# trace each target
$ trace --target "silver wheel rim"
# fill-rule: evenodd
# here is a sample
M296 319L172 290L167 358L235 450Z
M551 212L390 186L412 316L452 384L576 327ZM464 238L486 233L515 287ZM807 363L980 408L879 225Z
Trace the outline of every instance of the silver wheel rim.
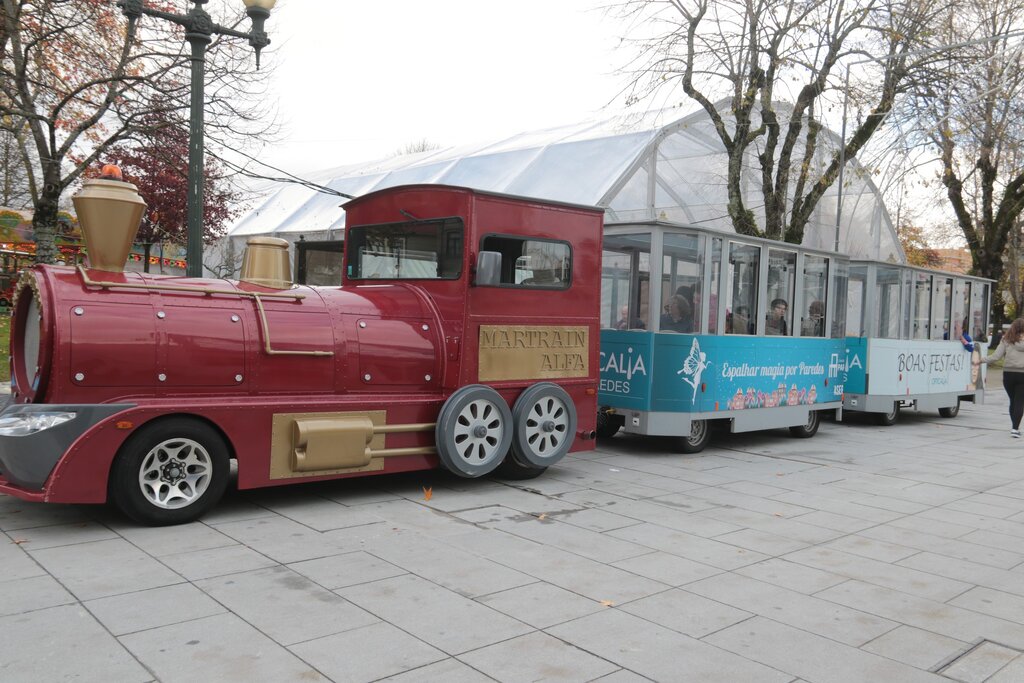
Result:
M809 414L807 423L805 424L805 428L809 431L813 429L815 426L817 415L813 410Z
M544 396L533 404L524 420L525 441L537 455L543 456L556 451L561 447L567 437L569 426L569 412L563 402L554 396Z
M506 426L503 422L501 413L491 401L478 399L467 404L458 414L452 435L458 457L471 465L481 465L494 459L504 457L504 453L499 453L499 446L502 442Z
M213 463L210 454L199 442L185 438L167 439L153 447L142 460L138 478L140 488L147 501L158 508L167 509L178 509L186 507L202 497L210 485L213 472Z
M697 444L703 439L707 428L706 422L703 420L695 420L691 422L691 431L688 440L690 444Z

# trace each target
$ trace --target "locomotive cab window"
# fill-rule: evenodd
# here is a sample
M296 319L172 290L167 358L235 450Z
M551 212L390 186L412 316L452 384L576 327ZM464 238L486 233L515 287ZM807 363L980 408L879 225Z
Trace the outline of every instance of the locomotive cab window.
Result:
M348 232L347 242L349 277L353 279L457 279L461 275L463 246L463 222L459 217L435 220L422 220L391 224L353 227Z
M551 240L530 239L511 235L486 235L481 242L481 251L499 252L502 256L500 286L529 288L566 289L571 285L571 246L566 242Z

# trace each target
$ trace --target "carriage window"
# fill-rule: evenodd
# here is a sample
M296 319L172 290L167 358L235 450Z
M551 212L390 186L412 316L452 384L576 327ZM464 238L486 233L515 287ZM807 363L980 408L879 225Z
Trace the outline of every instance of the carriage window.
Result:
M827 333L825 316L826 312L826 296L828 276L828 259L824 257L805 255L803 262L802 284L803 302L803 310L801 320L801 336L816 337L824 337Z
M958 280L956 289L954 293L953 310L953 332L952 339L957 340L965 333L969 334L970 326L969 314L970 310L972 283L967 281Z
M876 328L873 336L881 338L894 339L900 338L899 330L901 317L900 284L900 270L892 267L878 267L876 277L875 304L877 308ZM925 314L925 320L927 324L927 308Z
M847 296L849 289L848 285L850 273L849 263L841 260L835 260L829 265L833 273L832 280L832 287L833 305L830 337L835 338L842 338L846 335Z
M768 266L768 278L766 324L765 331L766 335L787 335L792 334L792 326L793 314L792 307L796 276L796 253L771 249L769 253Z
M900 277L901 287L900 291L903 303L900 325L900 339L908 339L912 338L912 332L911 328L912 324L910 306L912 298L914 274L911 270L903 270Z
M989 284L985 283L978 283L973 289L972 294L971 317L971 336L978 341L987 341L987 334L989 307Z
M867 268L863 266L851 266L849 276L848 295L846 317L846 336L863 337L867 336L864 313L865 309Z
M481 240L481 251L494 251L502 253L502 266L500 285L529 288L567 289L571 280L571 249L569 243L561 241L529 239L517 236L501 235L488 235Z
M611 235L604 238L602 261L601 325L608 328L641 330L650 328L648 320L649 310L650 234L633 235Z
M704 240L704 236L668 233L664 237L662 300L666 309L660 330L690 333L698 331L701 315Z
M760 248L756 246L730 243L729 250L728 270L726 275L727 333L736 334L754 334L758 299L758 276L760 256Z
M424 220L384 225L352 227L349 231L345 246L348 256L349 276L353 279L456 279L461 275L463 244L463 223L460 217L436 220Z
M722 238L712 238L710 290L708 297L709 313L709 332L712 334L717 334L721 331L718 328L718 294L720 290L720 282L722 251Z
M937 310L933 311L933 318L935 327L932 331L931 338L950 339L951 323L951 313L953 298L953 279L934 276L935 291L934 293Z
M931 301L931 276L923 273L914 273L914 302L915 308L913 324L913 339L929 339L929 332Z

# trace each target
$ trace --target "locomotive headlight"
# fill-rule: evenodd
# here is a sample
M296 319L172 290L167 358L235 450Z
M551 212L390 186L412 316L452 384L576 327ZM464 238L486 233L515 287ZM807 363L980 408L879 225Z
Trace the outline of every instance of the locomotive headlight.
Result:
M0 418L0 436L27 436L59 425L72 420L77 414L73 412L37 412L18 414Z

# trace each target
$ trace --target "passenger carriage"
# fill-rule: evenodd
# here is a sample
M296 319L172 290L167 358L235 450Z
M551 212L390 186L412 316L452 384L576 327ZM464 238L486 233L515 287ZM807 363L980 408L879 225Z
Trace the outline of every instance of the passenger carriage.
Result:
M853 260L850 265L847 324L846 374L843 408L847 411L873 414L881 425L890 425L897 421L901 409L936 410L944 417L957 416L961 401L981 402L984 394L984 367L972 366L972 353L960 340L964 332L973 339L973 357L979 358L986 354L988 322L992 281L982 278L884 262Z
M844 257L795 245L658 222L607 224L603 250L598 436L609 437L621 429L634 434L677 437L678 449L685 453L699 452L709 443L711 424L718 422L737 432L786 427L798 438L815 435L822 414L842 407L848 261ZM678 323L679 306L690 308L688 322Z

